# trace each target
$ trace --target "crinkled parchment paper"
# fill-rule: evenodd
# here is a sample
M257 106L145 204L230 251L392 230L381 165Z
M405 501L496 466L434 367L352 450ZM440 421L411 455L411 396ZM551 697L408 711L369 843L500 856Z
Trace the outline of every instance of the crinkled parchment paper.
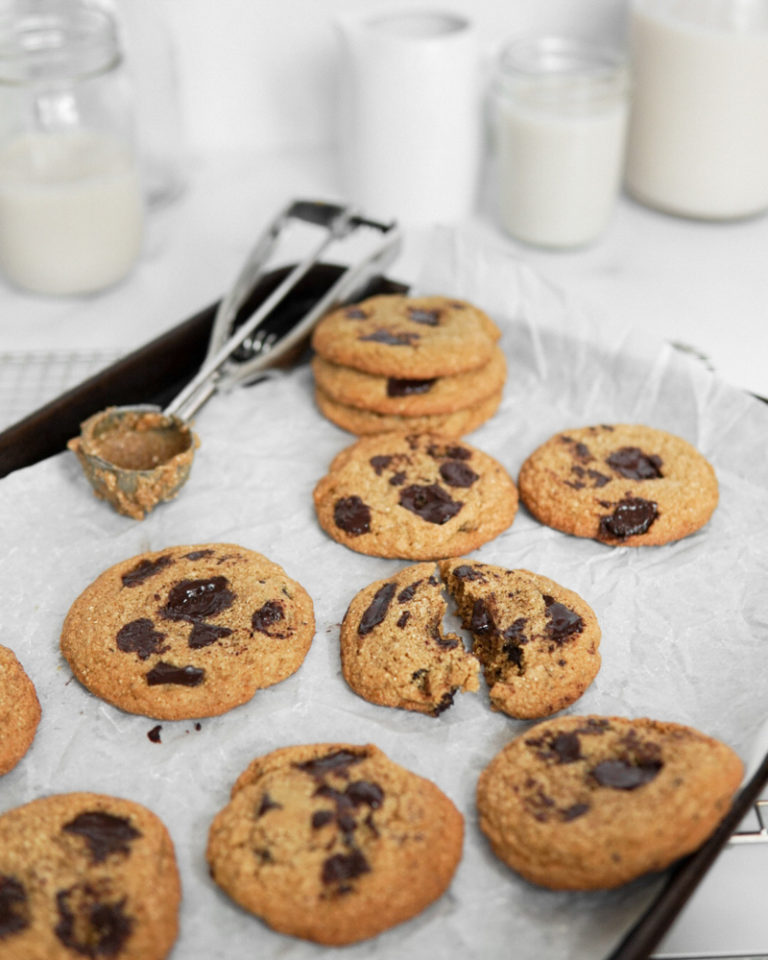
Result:
M610 950L656 890L659 878L647 878L608 894L561 894L533 888L494 859L477 827L473 796L477 775L500 748L529 725L491 712L484 693L460 695L452 708L437 718L371 705L348 690L339 671L338 628L349 602L361 587L400 568L405 562L360 556L330 540L315 521L311 492L333 456L354 439L322 418L313 405L311 373L305 365L285 376L214 398L197 416L201 444L189 483L175 502L160 507L143 522L129 521L94 499L73 455L65 453L5 478L0 485L1 643L15 650L37 687L44 713L37 737L26 759L0 782L0 811L50 792L86 790L124 796L145 804L165 820L175 843L183 881L181 934L172 956L181 960L237 960L250 957L311 958L326 950L276 933L231 903L209 880L204 854L209 822L227 800L231 784L254 756L284 745L320 741L375 742L395 761L437 782L464 812L467 827L463 860L447 895L414 920L344 952L349 959L413 956L528 960L602 957ZM594 607L602 628L602 669L592 686L570 712L644 716L689 723L730 743L746 761L768 708L766 672L768 553L768 407L718 380L696 362L622 324L622 317L591 317L519 262L488 248L479 249L458 234L437 232L419 290L465 297L489 311L501 326L510 369L501 410L467 440L499 459L514 477L527 454L556 431L601 422L641 422L682 435L711 459L720 480L721 501L708 527L688 539L666 547L613 548L541 527L521 508L511 529L473 554L478 560L540 572L575 590ZM124 713L91 696L73 679L57 648L60 628L71 601L107 566L143 551L214 541L235 542L264 553L305 586L315 602L318 633L300 672L228 714L200 722L163 722L159 744L146 737L156 721Z

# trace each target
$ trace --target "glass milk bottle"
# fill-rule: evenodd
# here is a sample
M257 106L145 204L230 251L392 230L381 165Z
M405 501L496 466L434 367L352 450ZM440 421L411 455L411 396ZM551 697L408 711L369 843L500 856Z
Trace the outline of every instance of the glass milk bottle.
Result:
M555 248L579 247L595 241L606 226L614 207L621 182L628 103L628 76L622 55L569 38L542 37L517 40L501 50L492 91L498 211L501 226L512 236L533 245Z
M46 0L27 6L17 5L15 15L0 18L0 269L13 284L36 293L58 295L91 293L116 283L128 273L140 252L143 226L143 198L133 140L133 117L130 95L121 67L122 58L114 21L106 10L78 2L63 3Z
M640 201L669 213L704 219L728 219L753 214L768 208L768 0L633 0L630 18L630 53L635 85L628 140L626 187Z

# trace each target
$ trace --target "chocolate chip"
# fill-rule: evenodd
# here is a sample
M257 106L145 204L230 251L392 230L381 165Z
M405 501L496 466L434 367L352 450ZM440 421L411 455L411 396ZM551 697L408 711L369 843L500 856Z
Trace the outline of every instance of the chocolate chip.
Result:
M524 631L525 626L527 622L527 618L522 617L517 619L502 631L501 636L503 640L502 648L502 652L507 658L511 662L520 669L522 669L523 663L523 653L522 644L527 642Z
M62 827L64 831L83 837L88 847L94 862L102 862L112 853L130 853L130 843L142 834L134 828L126 818L117 816L101 811L88 811L80 814L74 819Z
M426 451L428 455L436 459L467 460L471 459L472 453L468 449L456 444L449 445L444 447L433 443L428 446Z
M580 738L575 731L558 733L552 741L552 750L556 753L558 763L563 764L572 763L582 758Z
M192 551L184 555L184 557L191 560L196 561L203 558L213 556L215 552L211 549L206 548L200 550Z
M396 584L392 582L385 584L377 590L370 604L362 616L357 629L359 635L366 635L370 632L385 619L390 604L396 590Z
M494 631L495 627L491 613L486 603L483 599L476 599L473 605L470 621L468 625L471 632L477 635L486 636Z
M648 479L654 479L662 477L661 467L662 463L661 457L655 454L648 455L638 448L626 446L612 453L606 459L606 463L614 470L625 478L641 480Z
M133 568L122 575L121 579L124 586L129 587L137 586L172 564L172 559L170 555L164 555L154 560L143 559Z
M436 378L426 379L413 379L393 378L389 377L387 381L386 394L390 397L403 397L428 393L436 382Z
M403 629L406 625L411 615L409 610L405 610L401 615L396 624L398 628Z
M409 346L415 341L420 339L420 334L413 332L404 332L396 333L383 329L378 329L370 334L358 336L359 341L372 341L394 346Z
M378 476L381 476L384 469L388 467L392 460L392 456L388 455L377 455L369 459L370 464Z
M282 636L280 634L270 633L270 629L274 624L283 622L285 618L284 606L282 602L277 600L265 602L261 607L253 613L251 620L251 625L254 630L270 635Z
M189 648L194 649L199 649L210 645L231 634L232 630L226 627L207 623L200 623L195 623L187 641Z
M466 564L462 564L452 571L454 577L462 581L485 581L485 574L479 568Z
M584 627L584 621L579 615L563 604L555 600L550 596L544 595L546 619L546 633L548 638L558 643L562 643L568 638L583 631Z
M427 522L442 525L461 511L463 503L458 501L454 501L444 489L436 484L424 485L413 484L403 489L400 493L399 499L400 505L417 515Z
M569 822L587 813L590 808L589 804L585 803L576 803L561 811L562 819L565 822Z
M449 460L440 465L439 472L444 481L451 486L456 487L468 488L479 479L479 475L463 462L453 460Z
M330 822L335 820L335 815L332 811L324 810L316 811L312 814L311 823L313 829L318 829Z
M625 539L631 536L643 534L649 529L658 516L658 505L654 502L639 498L628 497L618 503L611 514L600 519L598 536L602 539Z
M359 496L353 495L336 501L334 508L334 521L337 527L343 530L351 536L357 536L370 532L371 511L368 505L363 502Z
M414 322L430 326L435 326L439 325L440 311L436 309L428 310L409 306L408 311L409 319Z
M382 789L378 784L363 780L351 782L345 790L345 795L352 802L354 806L367 805L373 810L378 809L381 805L383 801L384 793Z
M588 462L593 459L593 457L587 445L581 442L577 442L573 448L573 454L575 457L583 462Z
M161 725L156 725L148 731L147 736L150 741L154 743L161 743Z
M352 879L369 872L371 868L362 852L356 849L347 854L336 854L327 859L323 865L321 875L322 882L327 885L341 881Z
M200 668L189 666L180 667L160 660L145 676L147 684L151 686L169 684L193 687L203 682L205 671Z
M135 921L124 912L125 899L112 903L100 902L96 891L85 885L57 892L56 901L59 920L53 932L64 946L87 957L113 957L117 955L132 932Z
M452 691L444 693L440 700L433 710L433 714L437 716L444 712L452 706L454 702L454 696L456 691L456 687Z
M140 660L144 661L154 654L158 654L167 651L171 647L161 644L167 634L156 631L153 622L147 618L141 618L124 625L119 631L116 637L116 645L122 652L131 653L136 653Z
M229 582L224 575L210 578L180 581L169 590L167 603L159 612L162 617L170 620L195 622L215 615L231 607L235 599L235 595L229 588Z
M325 775L331 773L345 777L349 777L349 767L360 762L365 758L365 754L356 754L346 750L338 750L324 756L294 765L317 779L322 779Z
M256 812L256 817L260 818L270 810L275 809L282 809L282 805L272 799L266 791L261 798L259 806Z
M0 875L0 941L6 937L19 932L29 926L29 916L26 891L21 882L12 876Z
M401 590L397 597L398 602L402 604L411 601L415 595L417 588L422 583L421 579L412 583Z
M367 313L362 309L358 307L350 307L344 311L344 316L351 319L363 319L367 317Z
M651 781L657 776L663 765L661 761L638 764L628 763L622 760L615 759L602 761L591 772L593 777L600 785L614 789L631 790Z
M405 481L407 476L405 471L399 471L392 475L389 481L390 485L397 486L402 485Z

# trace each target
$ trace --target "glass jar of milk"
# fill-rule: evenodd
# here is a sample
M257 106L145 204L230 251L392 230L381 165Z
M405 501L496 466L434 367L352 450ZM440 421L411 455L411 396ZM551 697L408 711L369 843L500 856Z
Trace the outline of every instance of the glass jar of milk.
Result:
M768 208L768 0L633 0L630 18L630 54L635 85L628 139L626 187L637 200L669 213L704 219L730 219L753 214Z
M134 144L134 125L130 92L121 68L122 60L115 22L106 10L76 0L66 3L44 0L27 6L18 5L16 15L0 18L0 268L10 282L35 293L58 295L91 293L116 283L128 273L141 250L144 204Z
M610 218L621 183L628 104L628 72L622 54L574 39L551 37L515 40L500 52L492 91L498 211L501 226L515 238L542 247L565 248L587 245L598 238Z

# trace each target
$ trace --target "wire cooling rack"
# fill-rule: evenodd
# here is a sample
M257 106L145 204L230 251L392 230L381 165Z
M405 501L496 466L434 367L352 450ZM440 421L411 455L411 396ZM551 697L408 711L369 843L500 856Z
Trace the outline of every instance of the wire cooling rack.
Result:
M0 432L12 425L62 393L117 360L121 354L114 352L4 352L0 353Z

